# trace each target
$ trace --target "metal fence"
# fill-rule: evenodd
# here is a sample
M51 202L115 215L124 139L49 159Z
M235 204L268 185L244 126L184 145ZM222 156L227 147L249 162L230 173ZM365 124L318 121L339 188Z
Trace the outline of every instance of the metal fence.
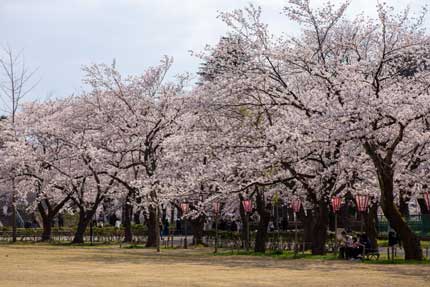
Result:
M421 214L419 215L410 215L406 220L406 221L412 230L417 234L424 237L430 237L430 214L426 214L422 215ZM382 215L381 214L378 218L378 224L377 226L379 234L387 234L390 228L388 220Z

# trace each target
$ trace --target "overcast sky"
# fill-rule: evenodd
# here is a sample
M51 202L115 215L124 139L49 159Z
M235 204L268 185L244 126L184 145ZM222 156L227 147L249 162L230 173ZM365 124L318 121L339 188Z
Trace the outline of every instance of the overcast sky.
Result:
M23 50L27 65L34 68L39 67L38 75L41 79L39 84L32 92L31 99L44 99L49 95L60 97L81 91L81 66L92 63L111 63L114 57L119 68L124 73L139 73L148 66L157 64L162 55L174 56L175 61L172 74L188 71L194 73L198 66L198 60L190 56L189 50L200 51L207 44L215 44L227 30L225 26L217 17L219 11L241 8L250 3L262 6L264 19L274 33L285 32L292 32L293 26L279 13L288 0L103 0L0 0L0 45L8 45L17 51ZM361 12L374 16L376 0L353 0L348 13L353 14ZM412 8L417 8L425 4L430 4L430 0L384 0L397 8L403 8L410 4ZM312 4L319 5L323 0L311 0ZM331 0L335 4L339 0Z

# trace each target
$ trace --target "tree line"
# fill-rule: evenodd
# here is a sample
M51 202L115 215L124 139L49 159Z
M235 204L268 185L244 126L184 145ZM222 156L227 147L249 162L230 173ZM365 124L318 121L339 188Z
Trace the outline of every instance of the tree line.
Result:
M409 201L418 200L422 213L429 212L423 202L423 193L428 192L430 122L430 72L428 68L430 56L430 38L424 24L426 11L414 16L408 9L399 12L383 3L376 6L378 18L344 16L350 2L313 8L307 0L290 0L281 13L300 26L301 34L274 36L261 18L261 8L250 5L243 9L219 13L230 30L219 43L196 55L203 63L199 70L197 84L190 87L190 75L180 75L169 81L166 76L174 60L164 57L158 66L149 68L139 75L123 76L114 65L96 64L84 68L87 89L80 94L41 102L25 102L1 123L2 146L1 155L2 190L26 207L38 211L43 219L44 240L49 240L53 218L60 212L76 212L80 218L73 243L83 243L85 230L92 219L106 203L124 208L125 240L132 241L131 223L134 210L144 210L149 233L147 246L156 246L159 234L160 207L167 206L179 207L182 202L190 202L190 212L186 215L199 227L210 217L213 202L222 202L222 217L241 219L244 231L249 223L241 201L252 198L259 220L255 250L264 252L271 207L275 199L287 204L293 199L301 199L305 232L311 235L312 254L325 254L331 201L332 196L351 198L358 194L366 194L372 199L368 223L379 207L404 244L405 259L423 259L420 241L405 221Z

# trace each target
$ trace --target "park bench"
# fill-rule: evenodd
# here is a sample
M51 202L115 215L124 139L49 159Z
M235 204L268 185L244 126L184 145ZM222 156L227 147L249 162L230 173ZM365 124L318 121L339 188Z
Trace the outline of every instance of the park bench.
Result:
M365 249L364 252L364 258L368 260L379 260L380 255L379 250L375 249Z

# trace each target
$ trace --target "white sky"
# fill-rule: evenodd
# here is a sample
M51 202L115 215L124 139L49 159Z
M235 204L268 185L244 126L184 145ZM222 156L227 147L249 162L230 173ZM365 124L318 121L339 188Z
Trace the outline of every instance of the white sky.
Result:
M206 44L215 44L227 30L225 26L217 17L218 11L230 10L243 7L250 3L262 6L264 18L273 33L292 31L293 27L280 12L283 6L287 4L288 0L138 0L0 0L0 45L8 45L17 51L23 50L27 65L32 68L39 67L38 76L42 80L32 92L30 99L44 99L50 94L55 97L61 97L81 90L81 66L93 63L111 63L114 57L120 70L125 73L139 73L147 67L158 63L160 58L166 54L175 58L172 74L184 72L196 72L199 62L189 54L188 50L201 51ZM353 0L348 13L353 14L361 12L374 16L377 0ZM418 8L426 4L430 4L430 0L384 0L389 4L401 9L410 4L412 8ZM321 4L322 0L310 0L315 5ZM340 0L332 0L334 4Z

